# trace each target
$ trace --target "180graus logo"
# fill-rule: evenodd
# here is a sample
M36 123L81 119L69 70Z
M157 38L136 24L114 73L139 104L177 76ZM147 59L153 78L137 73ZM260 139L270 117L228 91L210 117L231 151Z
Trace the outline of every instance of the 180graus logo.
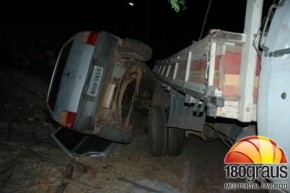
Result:
M223 185L225 189L288 189L288 183L284 182L288 177L288 172L287 159L286 155L282 149L278 147L277 143L270 139L266 137L262 136L249 136L238 141L229 151L225 156L224 163L226 164L224 168L226 177L228 179L245 179L245 182L227 182ZM271 181L282 181L278 183Z

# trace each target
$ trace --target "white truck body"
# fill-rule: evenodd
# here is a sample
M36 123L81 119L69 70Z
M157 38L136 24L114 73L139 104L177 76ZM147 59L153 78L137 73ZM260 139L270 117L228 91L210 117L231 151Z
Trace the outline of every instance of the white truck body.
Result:
M263 53L262 58L259 89L257 116L258 135L267 136L276 141L288 157L288 175L290 166L289 162L290 156L290 110L289 112L290 102L289 98L290 88L289 84L290 80L290 0L285 1L281 1L281 3L272 7L275 14L270 24L270 27L266 37L265 42L262 42ZM290 176L282 181L287 182L290 186ZM275 182L282 182L276 179ZM289 188L287 192L290 192Z

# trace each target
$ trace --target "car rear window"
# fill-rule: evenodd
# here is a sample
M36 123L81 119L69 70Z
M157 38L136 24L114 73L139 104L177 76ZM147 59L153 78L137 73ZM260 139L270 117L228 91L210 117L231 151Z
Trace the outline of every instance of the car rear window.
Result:
M56 100L57 99L57 95L59 88L61 80L65 66L73 41L72 39L63 49L61 53L60 54L58 62L57 67L55 70L53 80L51 86L49 95L48 100L48 104L52 111L53 110L54 112Z

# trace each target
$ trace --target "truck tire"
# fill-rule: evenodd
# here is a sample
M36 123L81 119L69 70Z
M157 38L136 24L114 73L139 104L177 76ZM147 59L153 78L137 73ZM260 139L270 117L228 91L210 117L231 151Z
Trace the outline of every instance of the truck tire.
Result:
M152 49L146 44L142 42L133 39L125 38L127 39L123 39L123 42L121 46L119 46L118 50L120 54L123 58L130 58L138 61L145 62L150 60L152 56Z
M163 107L158 106L154 106L150 108L148 117L149 121L148 135L151 152L154 156L162 156L166 153L167 139L166 117L166 115Z
M183 129L175 128L168 128L168 137L167 150L167 154L170 156L177 156L181 154L183 150L185 137L185 131Z

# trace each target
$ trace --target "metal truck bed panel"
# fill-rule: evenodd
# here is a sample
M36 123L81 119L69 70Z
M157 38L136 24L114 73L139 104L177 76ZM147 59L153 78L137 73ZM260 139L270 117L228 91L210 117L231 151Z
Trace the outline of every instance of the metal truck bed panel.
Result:
M210 116L214 116L237 119L238 115L240 74L241 64L242 47L245 42L245 35L241 33L236 33L218 30L213 30L210 34L203 39L178 52L170 57L163 59L157 61L153 70L157 78L166 89L174 88L190 96L193 99L190 101L195 101L211 103L211 107L215 107L213 114L211 110ZM256 108L258 93L258 84L260 69L260 61L257 59L257 67L254 88L253 86L254 92L253 96L254 100L254 104L253 108ZM222 100L222 104L212 103L212 101ZM252 118L254 122L256 118L255 111L254 111Z

